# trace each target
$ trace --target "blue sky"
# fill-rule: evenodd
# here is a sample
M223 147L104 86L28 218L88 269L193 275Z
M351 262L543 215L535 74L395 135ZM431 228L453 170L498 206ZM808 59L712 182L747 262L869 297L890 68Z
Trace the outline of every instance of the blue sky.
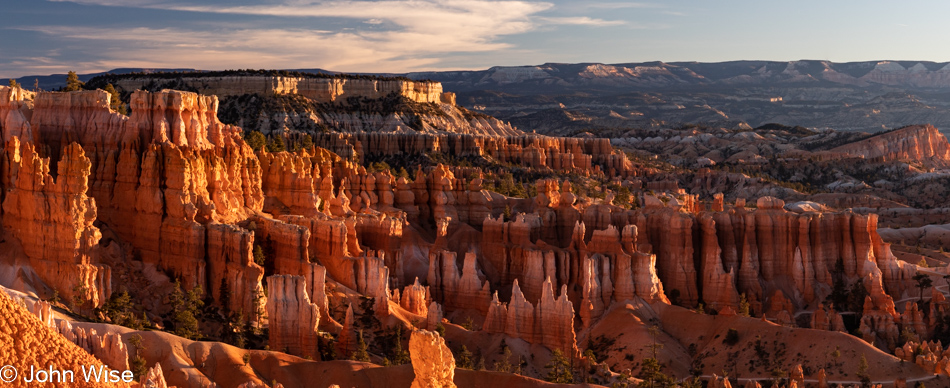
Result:
M263 68L317 68L355 72L400 72L426 70L482 69L497 65L523 65L559 62L727 61L745 59L785 60L822 59L840 62L883 59L950 61L950 35L944 29L950 1L921 1L906 5L893 1L744 1L676 0L661 2L602 1L452 0L333 1L291 0L237 1L129 0L0 0L4 10L0 17L0 78L78 71L84 73L123 67L181 67L205 69Z

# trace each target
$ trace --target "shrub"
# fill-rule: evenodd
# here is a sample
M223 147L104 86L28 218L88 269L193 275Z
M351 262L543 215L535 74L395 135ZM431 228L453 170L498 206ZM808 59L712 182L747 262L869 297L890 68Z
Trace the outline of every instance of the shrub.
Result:
M723 343L731 346L737 344L739 340L739 335L737 330L733 328L730 328L727 333L726 337L724 338Z

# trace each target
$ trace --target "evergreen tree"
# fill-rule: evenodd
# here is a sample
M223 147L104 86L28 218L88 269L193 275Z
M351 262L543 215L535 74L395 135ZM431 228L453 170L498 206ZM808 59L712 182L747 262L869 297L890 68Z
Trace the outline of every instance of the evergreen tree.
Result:
M463 345L456 363L456 367L460 368L469 369L474 369L473 359L473 354L468 350L466 346Z
M295 151L303 149L310 149L314 144L311 136L307 134L303 134L294 144Z
M131 335L128 340L131 345L135 347L134 355L131 360L130 368L133 373L134 379L137 380L143 375L147 373L146 362L144 358L138 353L142 350L146 350L142 343L142 338L140 334Z
M231 294L228 282L226 277L222 277L219 288L219 302L225 315L230 315L230 300Z
M368 347L364 339L362 329L358 333L356 348L352 354L352 360L365 362L369 362L370 358L368 352Z
M118 293L114 293L103 306L101 310L112 323L138 330L143 329L143 324L138 320L136 315L133 310L133 304L130 295L125 291Z
M200 308L205 304L201 299L202 292L200 285L187 292L182 291L180 281L176 280L170 298L172 303L171 320L173 324L175 334L182 337L194 340L200 339L201 335L197 318Z
M750 304L748 301L745 293L741 293L738 308L738 315L749 317L750 315Z
M82 90L84 83L79 80L78 76L75 71L69 71L67 75L66 87L62 90L68 92L73 91L77 91Z
M402 326L396 326L395 341L393 348L392 357L392 363L395 365L409 364L411 361L408 351L404 350L402 346L403 337L402 332Z
M919 302L923 302L922 298L923 290L932 286L932 282L931 278L927 275L922 273L918 273L911 278L918 284L914 286L920 289L920 297Z
M253 258L255 263L261 266L264 266L266 259L265 255L264 255L262 247L259 245L255 244L254 246L253 253Z
M643 360L640 372L637 377L643 380L639 385L640 388L666 388L675 386L675 380L661 372L662 367L658 361L657 352L664 346L656 342L659 331L659 327L654 325L649 330L653 340L653 344L650 347L652 351L652 357Z
M620 187L618 191L613 200L612 204L618 206L630 209L631 205L631 194L629 188L625 187Z
M120 94L114 87L111 83L105 86L104 91L110 94L110 109L124 115L128 115L125 105L122 103Z
M669 388L675 386L675 381L661 372L661 366L656 358L647 358L643 360L640 371L636 377L642 380L638 387L641 388Z
M499 360L494 363L494 370L500 372L510 373L512 368L510 361L511 351L509 347L503 342L502 344L503 348L503 357Z
M267 152L279 152L286 151L286 148L283 137L279 135L275 135L267 141L266 148Z
M573 373L572 375L570 364L568 360L559 349L555 349L552 355L552 358L545 367L549 370L546 379L549 382L567 384L573 383Z
M260 151L264 149L267 142L266 138L261 132L257 131L250 131L245 133L245 142L256 152Z
M11 78L10 80L9 78L9 85L11 88L15 88L20 87L20 86L16 80Z
M866 358L863 353L859 361L858 371L857 371L856 375L862 383L862 387L871 387L871 381L870 377L868 373L869 366Z

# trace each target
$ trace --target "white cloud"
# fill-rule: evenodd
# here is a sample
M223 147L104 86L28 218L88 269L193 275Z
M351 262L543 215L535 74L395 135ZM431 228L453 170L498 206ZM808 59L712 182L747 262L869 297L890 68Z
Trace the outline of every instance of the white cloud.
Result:
M621 20L607 20L585 16L556 16L565 8L546 2L523 0L408 0L350 1L272 0L265 4L239 6L209 2L187 2L180 0L51 0L94 6L120 7L213 14L263 16L287 19L286 26L261 27L246 23L238 26L216 21L192 25L177 23L175 28L100 26L47 26L7 27L39 32L70 46L87 48L86 52L95 52L95 59L49 55L35 65L28 64L29 58L10 56L0 66L7 72L16 69L49 69L60 63L57 70L102 71L117 67L190 67L204 69L239 68L320 68L356 72L398 72L439 69L442 63L489 65L488 56L522 49L504 41L503 37L560 25L600 27L628 24ZM594 3L593 7L638 7L637 3ZM477 64L464 58L480 58ZM318 28L304 27L314 23Z
M551 3L510 0L413 0L320 2L284 0L268 5L241 6L189 4L178 1L144 0L71 0L80 4L242 15L272 16L286 18L330 18L353 21L354 25L334 31L304 29L258 28L247 26L237 28L214 25L168 28L73 27L56 26L24 28L77 42L93 41L106 48L98 51L102 58L95 63L106 63L110 66L133 66L133 62L148 63L150 67L168 66L212 69L224 67L257 67L282 68L320 67L343 71L381 71L392 72L418 70L423 66L430 66L449 56L512 49L511 45L501 41L499 37L531 31L546 22L534 14L553 8ZM566 20L559 23L597 25L597 20ZM384 25L384 28L359 28L363 24Z
M626 22L621 20L608 20L592 18L584 16L578 17L546 17L542 19L552 24L571 25L601 26L613 26L626 24Z

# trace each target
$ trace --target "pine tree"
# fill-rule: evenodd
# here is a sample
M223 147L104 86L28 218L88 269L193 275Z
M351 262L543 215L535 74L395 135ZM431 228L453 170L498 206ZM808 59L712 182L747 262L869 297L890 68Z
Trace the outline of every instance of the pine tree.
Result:
M255 263L261 266L265 265L266 259L266 258L263 252L262 246L254 244L253 254L253 258Z
M199 310L204 304L201 299L202 291L200 285L187 292L182 292L180 281L176 280L170 297L172 304L171 318L174 328L174 333L179 336L194 340L200 339L201 335L197 318Z
M409 364L411 360L408 352L403 349L402 344L403 339L402 330L401 326L396 326L396 332L392 356L392 362L396 365Z
M78 76L75 71L69 71L67 75L66 87L62 90L68 92L73 91L77 91L82 90L84 83L79 80Z
M917 283L916 287L920 289L920 296L919 303L922 303L923 290L932 286L932 282L931 278L927 275L922 273L918 273L911 278Z
M230 308L230 300L231 294L228 282L226 277L222 277L219 288L219 302L225 315L229 315L231 311Z
M512 366L510 362L511 351L509 347L503 342L503 355L502 359L495 362L494 365L494 371L509 373L511 371Z
M658 360L657 352L664 346L656 342L659 331L659 326L652 326L649 331L653 339L653 344L650 346L652 351L652 357L643 360L640 371L637 377L643 380L638 386L641 388L662 388L673 387L675 384L675 380L667 376L661 372L661 366Z
M369 362L370 358L368 352L368 347L364 339L362 329L358 333L356 348L352 354L352 359L356 361Z
M122 103L120 94L114 87L111 83L106 85L105 89L103 90L110 94L110 109L124 115L127 115L127 111L125 105Z
M313 147L314 145L313 141L311 136L307 134L303 134L300 138L295 144L298 149L309 149Z
M286 148L283 137L279 135L274 135L271 139L267 141L266 148L267 152L279 152L286 151Z
M135 353L131 360L130 368L133 373L134 379L139 379L139 377L147 373L146 362L144 358L138 353L142 350L146 350L142 343L142 338L140 334L131 335L128 340L131 345L135 347Z
M750 315L750 304L748 301L745 293L741 293L738 308L738 315L749 317Z
M630 201L631 203L631 194L629 188L625 187L620 187L618 191L613 200L613 205L614 205L626 208L630 208L631 206Z
M568 359L563 354L560 349L555 349L552 355L552 358L549 363L544 366L549 370L546 379L549 382L566 384L573 383L573 377Z
M465 345L463 345L460 352L456 365L459 368L470 369L470 370L474 368L473 362L472 360L473 356L471 352L467 348Z
M265 148L267 141L265 136L261 132L257 131L250 131L245 133L245 142L250 146L253 151L257 152L262 150Z
M643 360L640 371L636 377L643 381L637 387L644 388L659 388L674 387L674 380L661 372L661 366L656 358L647 358Z
M871 381L868 371L869 367L868 362L864 354L863 353L859 361L858 371L857 371L856 375L862 383L862 387L870 387Z

